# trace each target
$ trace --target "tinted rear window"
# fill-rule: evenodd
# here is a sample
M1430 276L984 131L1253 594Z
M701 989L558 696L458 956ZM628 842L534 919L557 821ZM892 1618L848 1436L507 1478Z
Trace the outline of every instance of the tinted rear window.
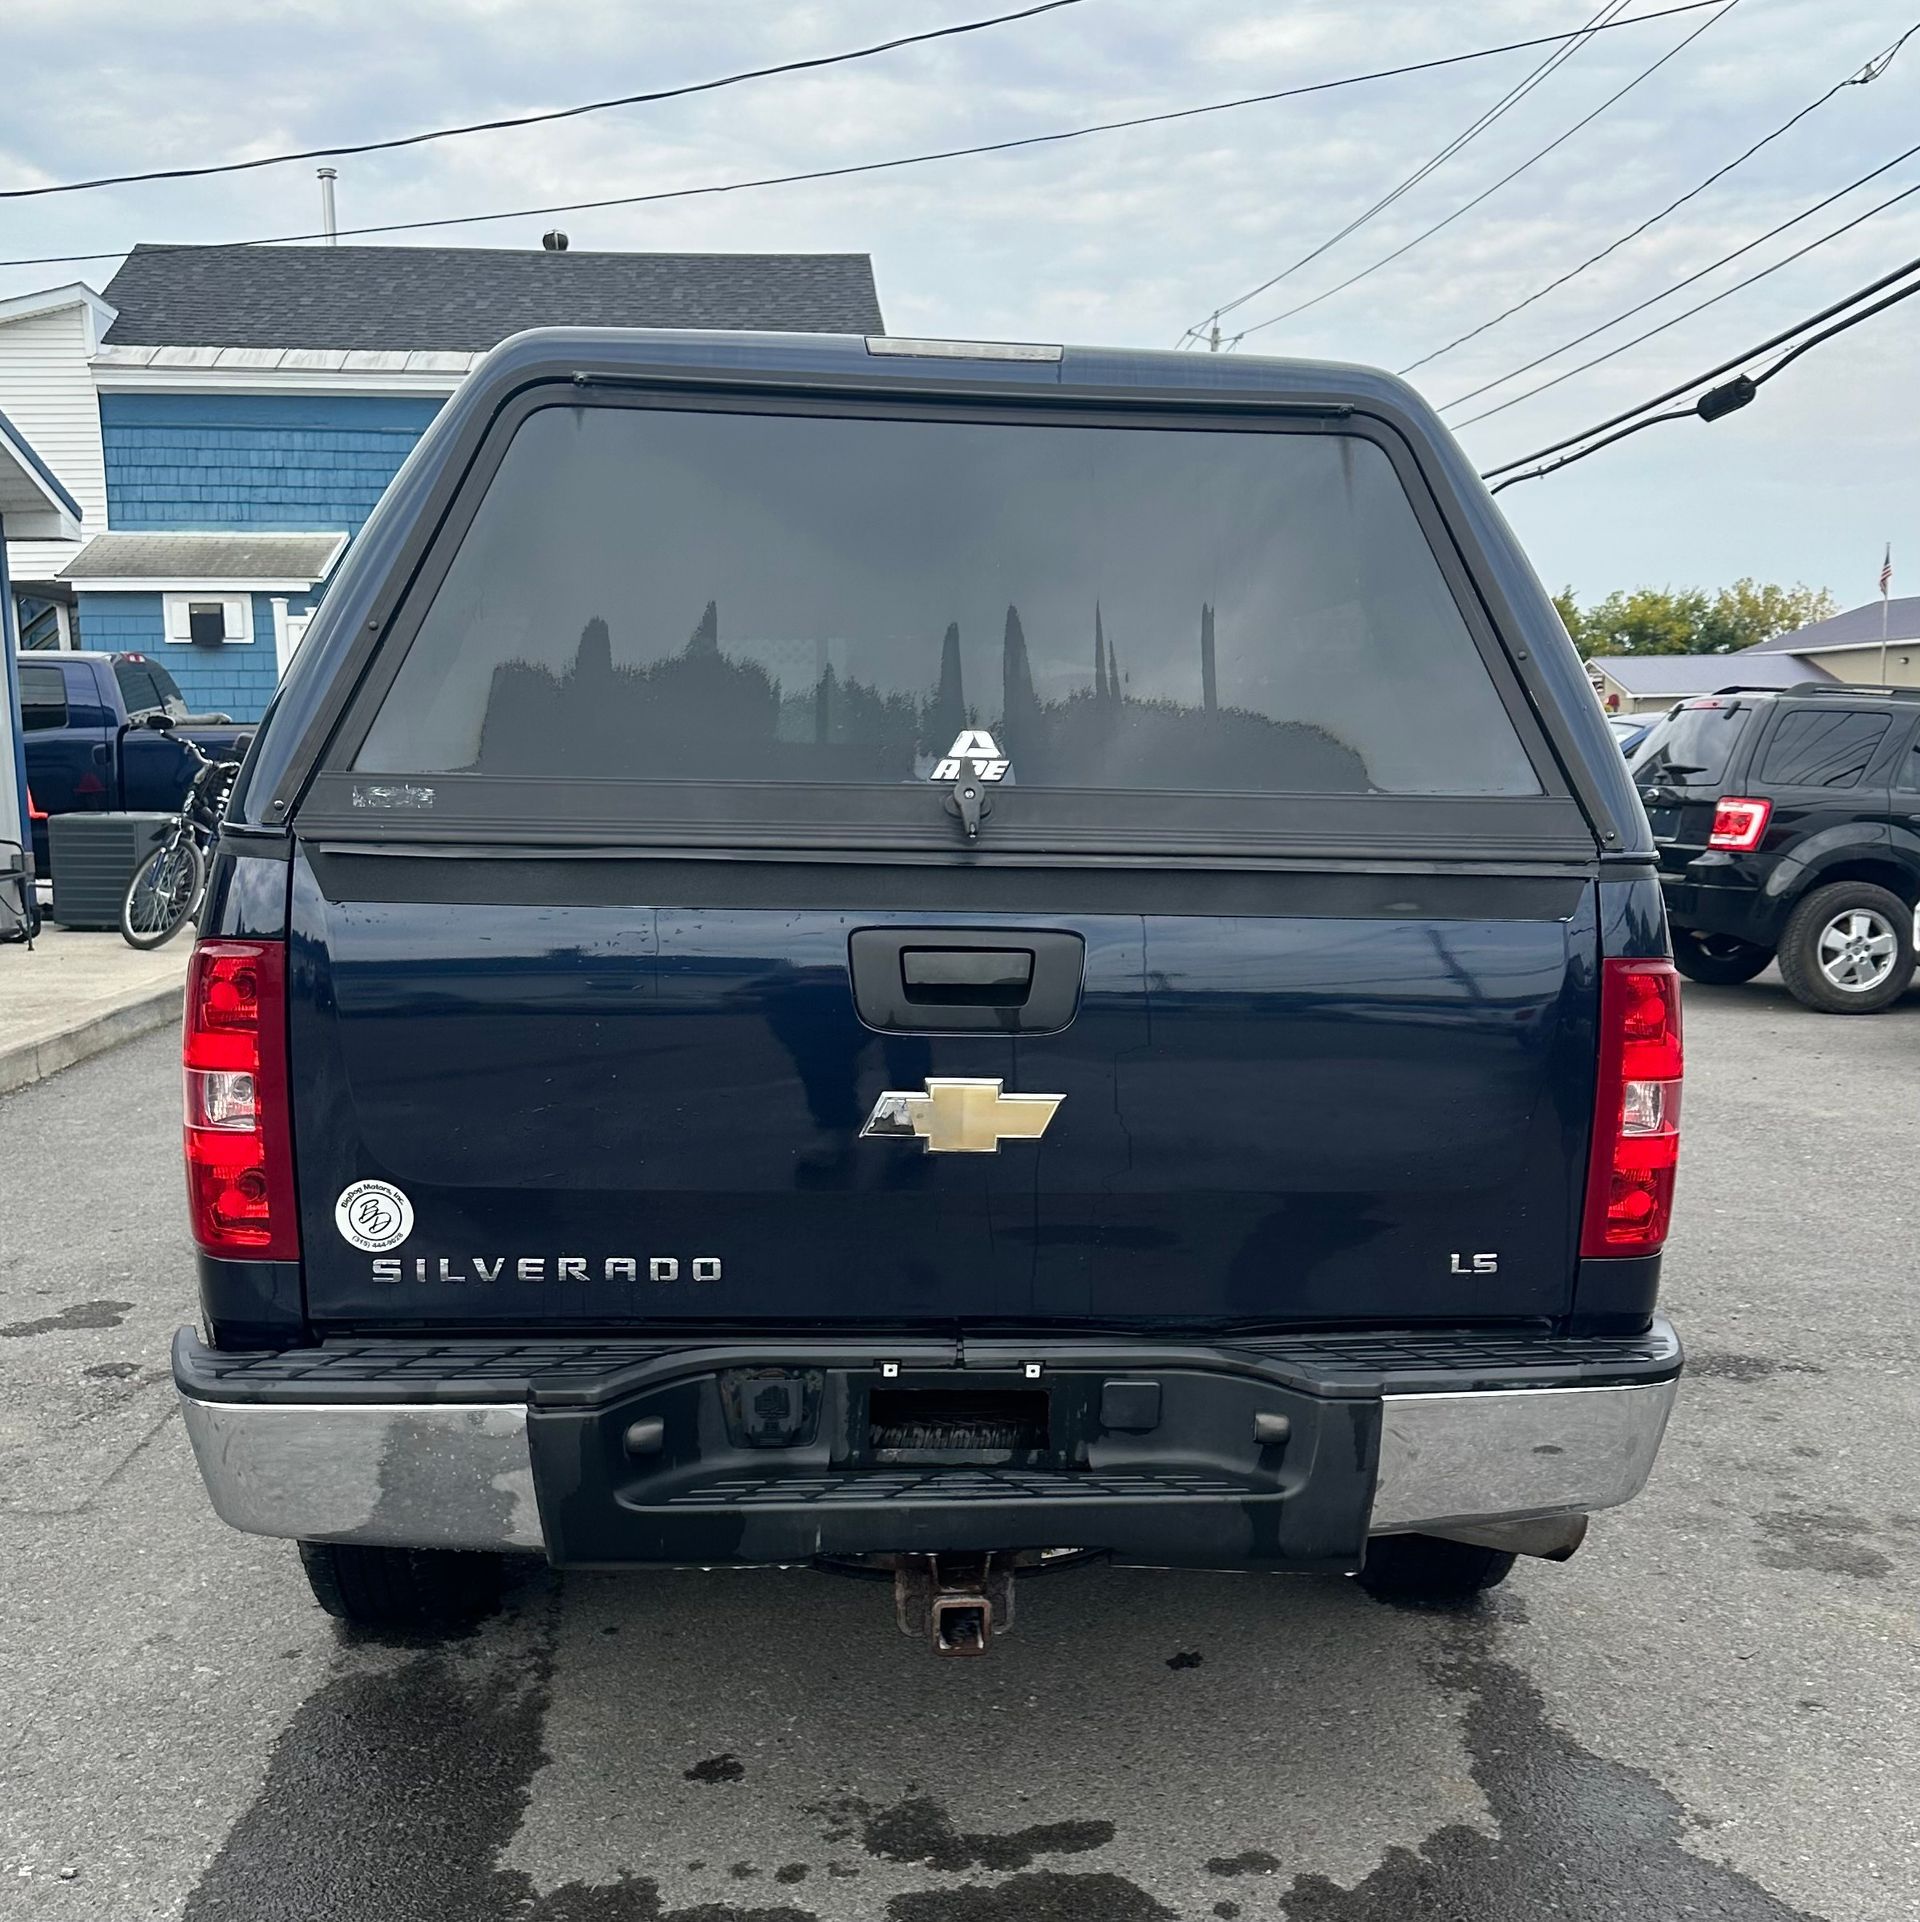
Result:
M1733 752L1747 724L1751 710L1736 703L1715 703L1685 706L1658 721L1633 754L1631 765L1634 779L1643 787L1661 784L1712 786L1723 781Z
M1856 785L1884 739L1890 723L1887 716L1861 712L1824 712L1809 707L1783 713L1766 744L1758 776L1765 784L1846 788Z
M123 702L129 714L138 714L162 708L166 705L166 697L160 686L155 670L147 662L124 660L114 660L113 669Z
M1391 461L1356 435L985 424L581 407L541 409L520 427L353 762L359 772L872 786L937 780L962 735L987 735L1019 787L1531 796L1540 786Z
M68 721L68 708L63 671L57 667L22 665L18 668L23 731L39 731L65 727Z

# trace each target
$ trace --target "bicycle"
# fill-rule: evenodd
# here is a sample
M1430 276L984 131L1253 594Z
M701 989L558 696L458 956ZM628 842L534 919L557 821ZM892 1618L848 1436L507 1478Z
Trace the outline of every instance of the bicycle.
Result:
M121 932L128 945L140 950L157 949L198 912L206 881L209 855L240 761L215 761L190 739L175 737L198 764L177 818L160 845L140 864L129 881L121 912Z

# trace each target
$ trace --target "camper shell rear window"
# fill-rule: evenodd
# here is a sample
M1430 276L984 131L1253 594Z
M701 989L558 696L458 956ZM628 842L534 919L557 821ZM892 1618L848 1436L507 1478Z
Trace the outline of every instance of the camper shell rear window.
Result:
M1237 427L1170 419L709 404L654 397L531 404L495 429L399 612L329 759L358 810L544 821L566 813L569 786L594 785L594 809L761 838L785 825L918 833L957 774L981 776L1003 818L1073 838L1149 829L1176 796L1178 820L1253 838L1282 821L1286 798L1512 801L1561 791L1523 700L1395 437L1346 421L1271 418Z

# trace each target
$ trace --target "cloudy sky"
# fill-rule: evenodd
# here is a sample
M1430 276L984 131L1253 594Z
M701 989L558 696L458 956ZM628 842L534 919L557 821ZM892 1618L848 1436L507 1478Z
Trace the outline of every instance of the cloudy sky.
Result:
M891 331L1170 347L1185 329L1319 246L1471 124L1545 57L1544 49L1179 122L853 179L394 236L392 242L527 247L557 221L580 249L869 251ZM319 0L6 0L10 116L0 130L0 187L267 154L682 83L1007 10L1016 0ZM1200 105L1582 26L1601 0L1488 0L1443 8L1410 0L1081 0L1042 17L805 76L337 163L342 226L466 214L833 166ZM1405 256L1301 314L1253 333L1238 351L1335 356L1399 368L1490 318L1634 226L1887 47L1920 16L1920 0L1735 0L1734 4L1600 34L1419 186L1225 322L1229 333L1333 287L1455 212L1711 19L1698 39L1561 147ZM1920 592L1920 298L1797 362L1751 409L1709 427L1687 420L1502 496L1545 578L1594 597L1618 585L1719 583L1744 575L1829 586L1846 606L1872 597L1884 542L1894 542L1897 592ZM1465 418L1634 335L1920 181L1920 154L1581 349L1554 350L1867 173L1920 140L1920 34L1881 80L1840 93L1735 173L1576 280L1411 375L1442 404L1545 354L1541 367L1449 412L1481 465L1523 454L1730 356L1920 251L1920 193L1646 343L1470 426ZM232 176L0 203L0 259L296 233L318 224L312 162ZM113 273L113 257L69 265L0 266L0 295Z

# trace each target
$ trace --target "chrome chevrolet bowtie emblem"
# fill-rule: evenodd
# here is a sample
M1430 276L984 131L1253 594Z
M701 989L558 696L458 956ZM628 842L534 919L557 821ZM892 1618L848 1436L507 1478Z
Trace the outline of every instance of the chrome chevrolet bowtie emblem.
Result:
M921 1137L929 1153L995 1153L1006 1139L1037 1140L1043 1135L1065 1096L1050 1094L1004 1094L998 1079L928 1078L924 1092L890 1091L881 1094L861 1131L864 1137Z

